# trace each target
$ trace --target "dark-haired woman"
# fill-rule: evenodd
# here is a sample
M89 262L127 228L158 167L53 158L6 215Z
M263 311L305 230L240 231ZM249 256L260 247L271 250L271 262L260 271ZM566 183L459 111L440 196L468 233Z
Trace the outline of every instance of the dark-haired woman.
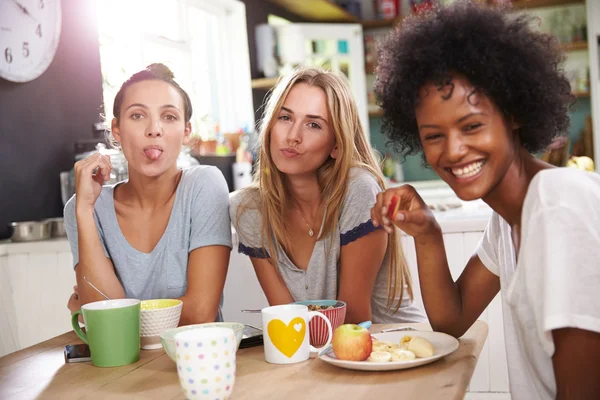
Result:
M68 304L71 311L86 303L105 299L83 277L110 298L178 298L183 300L181 325L221 320L220 305L231 248L231 231L228 207L228 188L220 171L213 167L199 166L181 171L177 167L177 158L183 145L190 141L192 105L187 94L176 82L170 70L162 64L153 64L129 78L121 87L114 101L111 138L121 149L128 163L129 180L110 186L102 186L111 173L110 158L97 153L75 164L76 193L65 206L64 215L76 273L77 287Z
M439 225L415 190L407 185L382 193L372 211L373 223L391 232L394 224L414 238L423 300L432 328L459 337L466 331L501 289L502 295L504 330L512 399L600 399L600 295L600 265L597 258L600 245L600 175L551 166L531 155L542 150L555 138L566 133L569 125L568 108L573 101L569 84L560 67L563 57L557 39L530 29L531 18L508 15L504 10L461 2L447 8L434 10L419 18L407 20L398 31L393 32L382 49L376 88L384 113L386 133L399 151L405 154L423 152L426 161L462 200L483 199L494 211L482 239L458 280L454 282L451 276ZM400 197L400 208L390 220L386 215L393 195Z

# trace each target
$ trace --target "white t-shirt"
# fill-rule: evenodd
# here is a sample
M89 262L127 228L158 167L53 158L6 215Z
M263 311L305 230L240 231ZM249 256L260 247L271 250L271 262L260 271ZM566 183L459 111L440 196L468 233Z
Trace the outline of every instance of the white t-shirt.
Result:
M500 278L507 359L512 400L554 399L556 395L556 384L552 361L554 350L552 330L569 327L600 333L600 264L598 260L600 245L600 175L567 168L557 168L540 171L533 179L528 189L522 210L520 246L517 263L511 235L511 227L497 213L493 214L477 250L477 254L485 266Z

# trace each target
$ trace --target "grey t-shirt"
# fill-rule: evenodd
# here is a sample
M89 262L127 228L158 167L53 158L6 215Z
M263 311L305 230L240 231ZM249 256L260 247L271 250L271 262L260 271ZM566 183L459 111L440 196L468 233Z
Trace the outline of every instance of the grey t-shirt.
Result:
M200 247L214 245L232 246L231 237L231 227L228 208L228 187L222 174L217 168L210 166L197 166L183 171L176 193L172 210L165 232L151 253L144 253L132 247L123 234L118 223L114 205L114 188L118 185L104 186L94 208L94 217L106 256L112 260L117 276L123 287L126 297L140 299L176 298L185 294L187 287L188 252ZM79 263L77 225L75 211L76 197L74 196L65 204L64 217L66 230L73 256L74 267ZM217 320L222 320L220 309Z
M336 299L337 295L341 248L375 230L370 218L370 211L376 200L376 196L382 189L374 176L365 169L356 167L351 169L347 193L340 214L336 230L316 243L306 271L296 267L282 248L278 246L277 258L279 271L292 296L296 300ZM251 191L242 191L232 195L230 199L230 210L231 220L237 231L239 252L255 258L269 258L268 250L263 247L266 243L262 236L262 219L257 200ZM420 322L426 322L424 314L415 306L406 294L399 310L395 313L387 308L388 260L388 254L386 254L377 276L371 301L373 323ZM237 217L238 208L242 203L244 211Z

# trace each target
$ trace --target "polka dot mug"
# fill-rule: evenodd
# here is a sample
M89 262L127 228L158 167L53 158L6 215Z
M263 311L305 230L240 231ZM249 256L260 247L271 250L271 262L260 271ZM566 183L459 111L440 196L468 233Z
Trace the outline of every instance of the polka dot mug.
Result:
M176 355L176 361L179 380L187 399L202 399L221 400L228 399L231 395L235 379L236 365L236 339L232 329L219 327L186 330L175 335Z

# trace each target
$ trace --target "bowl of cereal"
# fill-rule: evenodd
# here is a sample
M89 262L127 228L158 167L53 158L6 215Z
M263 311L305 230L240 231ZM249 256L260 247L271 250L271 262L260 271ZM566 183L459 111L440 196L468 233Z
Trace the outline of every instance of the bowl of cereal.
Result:
M150 300L142 300L140 306L140 334L141 348L145 350L158 349L162 347L160 340L160 334L168 329L174 328L178 326L181 314L183 301L176 299L154 299Z
M346 303L338 300L308 300L295 302L297 304L306 305L309 311L315 311L324 314L330 321L332 329L332 333L341 325L344 323L346 312ZM310 344L315 347L322 347L327 343L328 333L326 324L320 317L309 321Z

